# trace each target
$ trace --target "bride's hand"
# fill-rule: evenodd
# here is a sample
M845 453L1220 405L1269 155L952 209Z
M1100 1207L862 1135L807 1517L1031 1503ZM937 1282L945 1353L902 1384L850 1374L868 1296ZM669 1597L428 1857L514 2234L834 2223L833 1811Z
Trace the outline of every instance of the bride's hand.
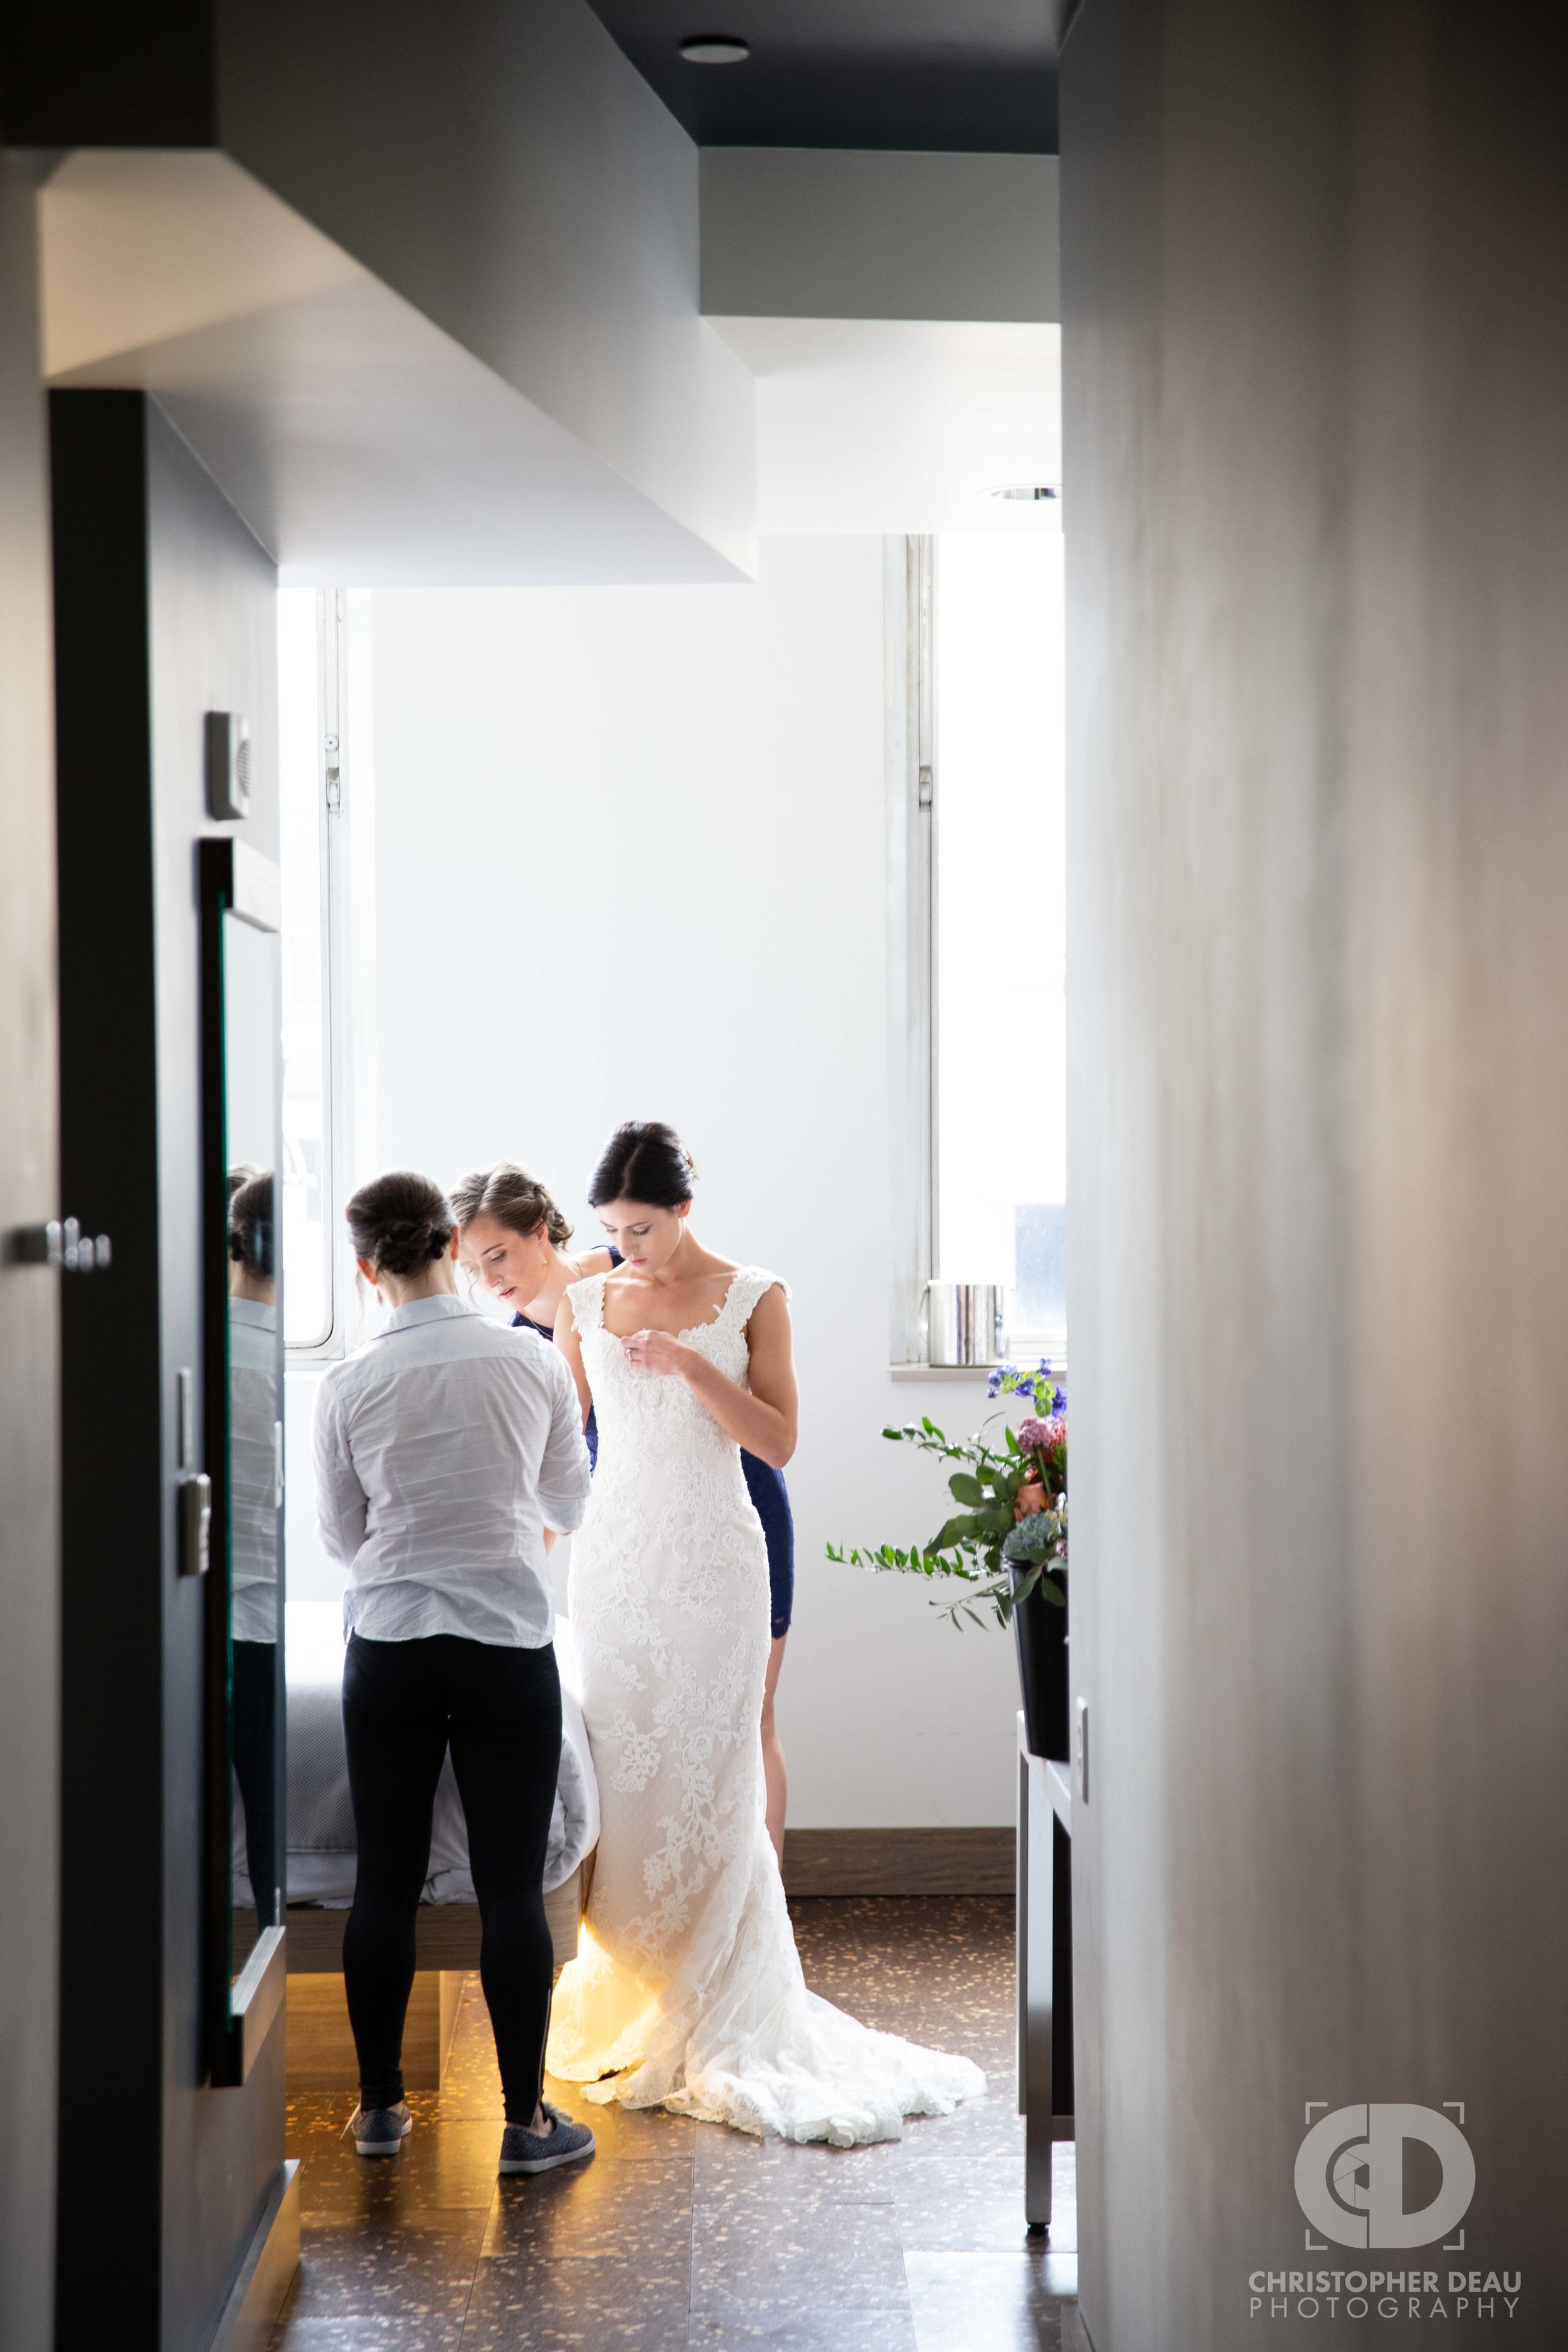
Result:
M647 1329L623 1337L622 1343L626 1361L636 1369L668 1376L683 1376L692 1352L668 1333Z

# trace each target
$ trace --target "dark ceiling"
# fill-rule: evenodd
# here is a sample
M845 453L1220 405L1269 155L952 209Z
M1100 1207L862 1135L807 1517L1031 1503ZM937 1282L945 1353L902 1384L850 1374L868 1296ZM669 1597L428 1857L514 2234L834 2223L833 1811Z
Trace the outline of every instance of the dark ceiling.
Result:
M1069 0L590 0L620 47L698 143L1055 153L1058 142L1056 58ZM689 64L679 56L680 43L701 35L738 37L751 46L745 63L718 67Z

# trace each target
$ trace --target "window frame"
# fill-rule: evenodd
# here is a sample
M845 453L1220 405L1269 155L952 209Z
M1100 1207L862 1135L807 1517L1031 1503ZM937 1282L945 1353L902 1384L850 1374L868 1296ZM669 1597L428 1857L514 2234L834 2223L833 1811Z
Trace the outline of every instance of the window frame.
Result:
M942 1375L972 1368L930 1367L926 1309L929 1284L937 1276L941 1171L939 845L941 799L936 707L937 546L935 534L889 536L884 540L884 659L891 1288L889 1305L889 1370L898 1377L932 1369ZM1055 1370L1066 1369L1066 1335L1017 1331L1008 1326L1008 1353L1028 1357L1049 1349Z
M327 1229L325 1329L310 1341L286 1341L287 1360L300 1367L341 1358L354 1342L359 1318L353 1256L343 1223L353 1144L353 1094L351 1043L353 965L349 775L351 771L350 596L344 589L325 589L316 593L317 701L316 793L320 847L322 1096L321 1197Z
M938 1080L935 1021L937 968L935 709L932 652L934 539L923 533L884 540L884 677L887 835L889 1151L892 1214L889 1364L896 1367L926 1364L925 1297L934 1272L938 1196Z

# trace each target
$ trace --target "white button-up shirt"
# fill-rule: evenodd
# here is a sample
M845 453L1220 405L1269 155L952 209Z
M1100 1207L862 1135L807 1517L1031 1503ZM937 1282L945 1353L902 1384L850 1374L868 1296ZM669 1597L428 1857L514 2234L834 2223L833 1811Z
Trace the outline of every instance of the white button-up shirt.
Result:
M581 1523L589 1492L590 1465L574 1381L552 1345L526 1328L503 1328L453 1296L441 1295L398 1307L378 1336L325 1373L316 1402L314 1448L319 1526L327 1553L350 1570L344 1601L345 1632L388 1642L450 1633L494 1645L542 1647L554 1633L542 1528L568 1531Z
M232 1297L227 1301L230 1402L231 1632L234 1638L276 1643L279 1638L278 1616L278 1314L274 1305Z

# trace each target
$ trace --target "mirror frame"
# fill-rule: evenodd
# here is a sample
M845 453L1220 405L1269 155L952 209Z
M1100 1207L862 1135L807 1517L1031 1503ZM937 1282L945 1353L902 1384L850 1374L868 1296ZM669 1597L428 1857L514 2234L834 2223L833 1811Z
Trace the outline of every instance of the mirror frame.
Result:
M286 1928L282 1923L263 1930L237 1978L232 1976L232 1743L230 1712L230 1575L232 1503L229 1475L228 1255L224 922L229 914L268 933L281 934L280 869L240 840L204 838L198 845L201 956L202 1287L205 1456L212 1485L212 1545L205 1597L202 2009L206 2070L215 2087L243 2084L286 1996ZM284 1673L279 1675L277 1822L285 1823ZM283 1646L284 1568L280 1514L279 1539L279 1640ZM281 1034L273 1101L280 1129ZM280 1258L281 1214L275 1244ZM280 1172L279 1148L271 1163Z

